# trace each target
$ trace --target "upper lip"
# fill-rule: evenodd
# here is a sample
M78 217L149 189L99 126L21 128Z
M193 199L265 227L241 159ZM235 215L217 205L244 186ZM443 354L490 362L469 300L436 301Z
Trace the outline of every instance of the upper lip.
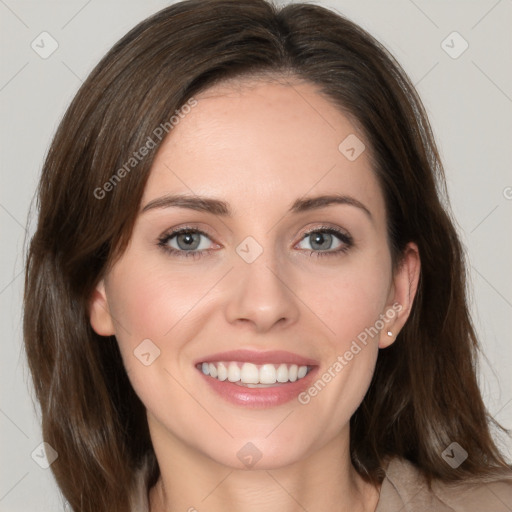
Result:
M230 351L215 353L197 360L195 364L206 362L226 362L230 361L239 362L249 362L255 364L263 364L267 363L272 364L284 363L295 364L301 366L315 366L319 364L316 360L298 355L294 353L282 350L268 351L256 351L244 349L239 349Z

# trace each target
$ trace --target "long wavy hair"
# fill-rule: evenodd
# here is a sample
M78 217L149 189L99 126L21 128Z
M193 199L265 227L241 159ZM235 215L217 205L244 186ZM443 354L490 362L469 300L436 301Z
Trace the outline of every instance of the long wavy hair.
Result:
M115 337L107 339L96 334L90 326L88 304L96 284L127 246L153 160L164 138L153 137L155 128L162 126L196 94L218 82L250 76L273 78L293 77L308 81L360 127L369 144L373 168L385 197L389 241L395 266L409 240L418 244L422 266L419 287L410 317L393 346L380 351L370 388L351 420L351 457L356 470L369 482L380 483L387 458L396 456L411 460L430 480L453 481L490 478L510 468L494 442L491 428L503 429L486 411L477 382L476 367L479 348L466 299L466 274L463 252L449 212L443 169L424 107L408 77L390 53L368 33L340 15L320 6L296 3L280 8L264 0L188 0L171 5L138 24L113 46L81 86L62 119L45 160L37 193L38 225L27 249L24 302L24 343L37 398L41 408L43 438L60 454L51 467L62 493L76 512L126 512L137 473L144 467L147 490L158 480L159 471L148 429L145 408L129 383ZM456 470L443 461L441 453L454 440L470 454ZM148 140L151 136L155 146L118 182L111 179Z

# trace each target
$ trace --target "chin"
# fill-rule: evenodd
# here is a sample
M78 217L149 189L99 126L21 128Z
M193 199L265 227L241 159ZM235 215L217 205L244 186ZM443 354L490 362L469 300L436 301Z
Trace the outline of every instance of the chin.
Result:
M229 445L225 445L224 449L220 452L218 445L212 450L204 452L210 459L217 463L235 470L273 470L283 468L294 464L300 461L306 457L305 447L303 442L301 447L294 447L284 439L273 439L271 443L268 439L254 439L252 440L248 437L244 439L230 440Z

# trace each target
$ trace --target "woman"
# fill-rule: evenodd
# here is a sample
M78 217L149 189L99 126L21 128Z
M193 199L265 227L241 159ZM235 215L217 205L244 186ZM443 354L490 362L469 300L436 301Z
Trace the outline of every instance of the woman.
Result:
M466 304L463 253L447 209L442 168L423 105L402 69L379 43L353 23L319 6L296 4L279 9L262 0L191 0L170 6L136 26L111 49L82 86L60 124L44 166L39 189L39 220L27 259L24 327L26 350L42 412L44 438L60 455L51 467L66 499L76 511L263 510L505 510L512 496L511 469L495 445L475 375L476 339Z

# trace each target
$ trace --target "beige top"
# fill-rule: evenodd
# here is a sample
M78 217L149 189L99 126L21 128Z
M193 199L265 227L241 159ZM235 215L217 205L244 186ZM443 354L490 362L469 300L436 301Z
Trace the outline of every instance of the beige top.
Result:
M410 462L402 459L393 459L388 466L385 478L382 483L379 501L375 512L512 512L512 471L510 479L497 481L491 483L473 484L460 483L456 484L448 484L438 481L433 481L431 492L428 488L423 476Z
M406 460L395 458L389 463L381 488L379 501L375 512L512 512L512 471L510 479L480 484L445 484L438 481L432 482L432 488L430 492L423 477L416 467ZM149 505L146 491L141 474L138 496L138 502L132 505L131 512L149 512Z

